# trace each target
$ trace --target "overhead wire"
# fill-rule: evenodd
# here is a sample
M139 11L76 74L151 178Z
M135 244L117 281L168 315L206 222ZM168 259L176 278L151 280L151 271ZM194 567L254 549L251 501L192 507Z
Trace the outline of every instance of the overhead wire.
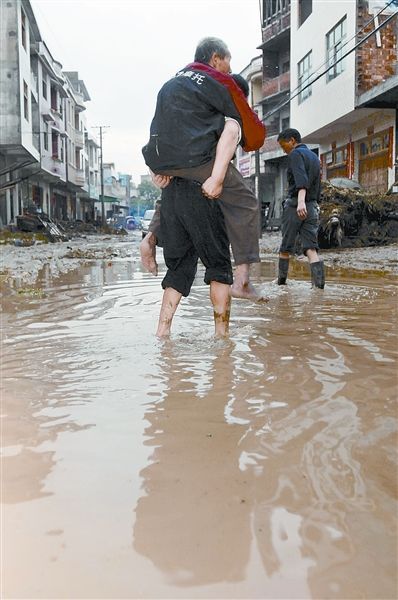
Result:
M314 77L315 73L329 62L325 60L314 72L306 78L307 83L305 85L297 86L293 91L289 91L289 98L284 101L262 116L264 121L288 104L303 91L312 85L337 64L340 62L355 50L389 22L393 18L398 15L398 9L397 11L388 16L378 27L376 27L364 37L351 49L334 62L327 67L324 71ZM390 0L379 12L366 23L361 28L358 32L343 44L342 48L360 35L368 26L372 22L392 4L396 4L398 0Z
M392 4L397 2L397 0L390 0L385 6L380 9L380 11L367 21L353 36L344 42L341 46L341 51L348 44L353 40L357 38L363 32L364 32L369 25ZM313 76L323 67L330 62L326 60L318 66L313 72L312 74L308 75L305 81L309 80ZM301 86L297 86L293 92L297 91Z

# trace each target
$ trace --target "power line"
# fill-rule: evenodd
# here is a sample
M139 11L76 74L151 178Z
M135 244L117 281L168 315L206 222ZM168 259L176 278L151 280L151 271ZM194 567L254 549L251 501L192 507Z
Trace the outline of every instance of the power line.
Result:
M335 66L365 42L373 35L383 27L393 18L398 15L398 10L388 17L376 28L359 41L353 48L348 51L333 63L328 66L328 68L319 74L303 87L296 87L292 94L290 94L288 99L264 115L263 116L263 120L268 118L280 110L287 105L303 91L312 85L317 81L331 69Z
M380 14L384 12L392 3L396 4L397 0L390 0L385 6L380 9L380 11L367 21L353 36L344 42L341 46L341 50L346 46L353 40L354 40L374 21L378 18ZM323 67L328 64L328 60L326 60L318 66L312 74L308 75L304 81L306 81L317 72ZM298 90L300 86L297 86L292 93Z

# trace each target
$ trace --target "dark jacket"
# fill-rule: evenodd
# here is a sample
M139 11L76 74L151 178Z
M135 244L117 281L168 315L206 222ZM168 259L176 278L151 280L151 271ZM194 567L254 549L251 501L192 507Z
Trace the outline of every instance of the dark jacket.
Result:
M235 118L241 125L240 116L227 89L206 73L185 68L173 78L163 85L158 95L155 113L150 129L150 140L142 150L145 162L155 173L161 171L165 172L169 169L187 168L201 165L209 161L215 156L216 146L225 124L224 116Z
M290 198L297 199L299 190L305 188L307 191L306 198L306 202L313 201L318 202L320 197L320 161L316 154L309 149L305 144L301 143L296 146L288 155L288 167L287 171L288 189L288 195Z
M208 74L214 79L224 85L228 90L237 109L242 120L242 138L241 145L246 152L257 150L263 146L265 140L266 130L264 124L261 122L256 113L249 105L241 89L234 80L232 76L218 71L209 65L197 62L189 64L187 68L195 69Z

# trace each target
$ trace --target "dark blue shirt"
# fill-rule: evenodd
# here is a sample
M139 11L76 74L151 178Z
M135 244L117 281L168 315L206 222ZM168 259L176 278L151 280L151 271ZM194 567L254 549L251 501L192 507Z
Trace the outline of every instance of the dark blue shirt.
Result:
M288 167L287 171L288 189L288 197L297 199L299 189L307 189L306 202L313 201L319 202L320 192L320 161L316 154L309 149L304 143L299 143L288 155Z

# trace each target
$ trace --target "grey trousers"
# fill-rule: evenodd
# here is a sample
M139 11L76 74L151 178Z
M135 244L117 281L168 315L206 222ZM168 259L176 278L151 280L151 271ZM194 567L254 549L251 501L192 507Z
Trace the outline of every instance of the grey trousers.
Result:
M259 216L259 206L258 201L238 170L230 163L224 181L222 194L218 200L223 213L227 232L236 265L260 262L259 253L259 237L260 233ZM158 173L180 177L184 179L193 180L203 183L211 174L214 160L196 167L168 171ZM160 233L160 212L158 208L148 228L158 237Z

